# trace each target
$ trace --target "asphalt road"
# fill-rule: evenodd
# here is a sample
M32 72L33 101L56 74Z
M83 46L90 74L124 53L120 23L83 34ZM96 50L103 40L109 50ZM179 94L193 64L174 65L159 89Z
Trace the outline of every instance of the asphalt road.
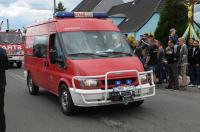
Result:
M145 103L140 107L114 106L103 107L87 108L81 108L77 114L70 117L66 116L61 113L60 108L57 97L43 90L42 90L38 96L33 96L29 95L23 75L23 69L12 69L7 72L8 87L7 85L6 90L6 109L5 107L6 114L7 128L7 132L200 132L200 90L194 88L187 91L178 91L166 90L159 87L156 91L156 96L145 100Z

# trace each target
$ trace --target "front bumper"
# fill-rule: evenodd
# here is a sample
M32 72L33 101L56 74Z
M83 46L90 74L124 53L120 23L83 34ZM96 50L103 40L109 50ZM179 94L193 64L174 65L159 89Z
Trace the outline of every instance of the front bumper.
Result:
M24 57L22 56L8 56L9 63L10 62L22 62L24 59Z
M85 107L98 106L109 105L116 104L120 104L124 103L127 104L127 103L141 100L145 100L144 99L155 95L155 85L153 81L153 73L152 71L144 72L139 72L135 70L130 70L126 71L119 71L109 72L104 75L100 76L89 76L85 77L81 76L74 76L72 80L73 88L69 88L72 98L74 105L79 106ZM131 92L134 91L140 91L140 92L139 96L132 96L131 99L128 100L112 101L110 97L113 92L113 89L108 89L108 75L113 74L122 73L126 73L129 72L136 72L138 76L139 84L139 85L134 88ZM75 86L75 80L79 79L96 78L102 78L100 77L105 77L105 90L99 89L89 90L77 89ZM141 76L143 75L150 75L151 80L152 81L146 84L141 84Z

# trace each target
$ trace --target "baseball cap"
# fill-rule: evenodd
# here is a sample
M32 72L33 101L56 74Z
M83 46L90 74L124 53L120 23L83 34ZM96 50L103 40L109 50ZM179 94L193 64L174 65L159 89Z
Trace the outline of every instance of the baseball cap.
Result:
M177 29L173 28L169 30L171 31L169 32L172 32L177 31L175 30Z

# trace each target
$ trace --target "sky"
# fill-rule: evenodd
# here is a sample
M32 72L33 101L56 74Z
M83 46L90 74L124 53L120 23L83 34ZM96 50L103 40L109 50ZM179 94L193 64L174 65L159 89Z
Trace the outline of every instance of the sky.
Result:
M3 27L5 28L6 26L6 19L8 18L10 21L10 27L14 29L25 27L35 22L37 22L49 19L50 18L52 18L53 10L53 0L0 0L0 21L4 21ZM57 0L57 4L60 1L62 1L67 10L68 11L72 10L75 6L81 2L83 0ZM200 6L196 6L195 11L195 20L197 20L200 24Z
M200 4L196 5L194 9L195 11L194 19L199 23L200 23Z
M53 10L53 0L0 0L0 21L4 21L3 27L5 28L6 26L6 19L8 18L10 22L10 27L16 29L20 28L25 27L35 22L43 21L46 20L50 18L52 18ZM66 9L68 11L72 10L75 6L81 2L81 0L56 0L57 2L61 1L63 2Z

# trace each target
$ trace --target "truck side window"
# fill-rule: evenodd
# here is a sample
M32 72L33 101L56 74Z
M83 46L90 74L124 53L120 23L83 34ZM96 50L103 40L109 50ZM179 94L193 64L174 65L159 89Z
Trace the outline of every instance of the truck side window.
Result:
M58 36L56 34L52 34L51 36L50 34L50 51L54 50L53 51L55 50L56 52L56 58L60 60L63 59L63 53L60 45L58 40Z
M63 57L63 53L60 45L58 41L58 37L56 35L55 40L55 48L57 52L57 57L58 59L62 59Z
M46 36L35 36L35 38L33 46L33 56L39 58L45 58L46 56L46 52L48 40L48 37Z

